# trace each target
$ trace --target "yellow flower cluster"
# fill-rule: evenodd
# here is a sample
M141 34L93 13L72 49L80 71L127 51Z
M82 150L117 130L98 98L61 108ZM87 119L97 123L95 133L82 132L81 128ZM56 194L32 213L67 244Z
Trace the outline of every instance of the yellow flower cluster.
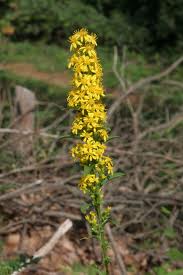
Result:
M80 137L82 141L76 144L71 150L73 158L80 161L82 165L93 165L93 171L90 171L89 175L84 176L81 180L79 185L81 190L85 193L93 188L103 179L108 175L113 173L113 167L112 160L108 157L104 155L106 147L104 143L108 140L108 134L106 128L106 111L105 106L100 100L105 96L102 84L102 68L95 49L97 43L95 34L89 34L86 29L82 29L75 32L69 39L71 45L70 49L74 52L69 61L68 67L72 69L74 73L74 76L72 81L73 89L69 92L68 101L68 106L76 110L77 113L72 125L72 133Z
M93 226L91 227L96 226L97 222L97 220L96 213L94 211L90 211L90 213L89 214L85 216L85 218L88 222L91 226L92 225Z
M83 143L79 143L74 147L72 149L72 156L76 159L80 160L83 164L94 161L96 161L98 162L102 157L104 153L105 149L106 146L97 141L96 141L92 138L91 138L86 141L88 142Z
M84 192L82 193L86 193L88 190L93 191L96 189L96 186L99 182L99 178L95 176L97 175L94 174L89 174L87 175L82 177L79 185L80 189Z
M113 174L113 164L111 158L107 156L103 156L95 166L96 170L100 173L104 174L105 175L106 171L108 175Z

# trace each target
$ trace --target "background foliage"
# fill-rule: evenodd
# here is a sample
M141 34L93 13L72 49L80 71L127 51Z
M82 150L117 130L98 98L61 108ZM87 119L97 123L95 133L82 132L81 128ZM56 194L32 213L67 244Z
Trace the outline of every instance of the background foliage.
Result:
M14 29L12 36L13 40L31 39L38 40L43 40L47 42L63 44L66 38L76 29L84 26L88 28L92 31L98 33L101 43L108 46L116 44L119 46L126 45L129 47L142 51L144 46L149 50L166 50L175 47L180 50L182 46L183 31L181 26L183 22L183 0L166 0L162 1L156 0L152 1L144 0L139 0L135 1L129 0L114 1L108 0L93 0L89 1L83 0L39 0L35 1L27 0L0 0L1 8L0 14L1 18L1 26L12 26Z

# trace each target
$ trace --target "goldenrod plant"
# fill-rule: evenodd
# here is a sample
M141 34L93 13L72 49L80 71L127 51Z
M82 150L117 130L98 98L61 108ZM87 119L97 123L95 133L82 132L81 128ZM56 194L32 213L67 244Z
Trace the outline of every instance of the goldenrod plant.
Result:
M101 246L102 262L102 266L103 274L108 274L108 265L109 261L107 254L108 243L105 234L105 224L110 220L110 207L104 207L104 202L103 187L113 175L113 163L111 158L105 154L106 148L106 142L108 141L107 118L106 108L102 101L105 95L104 89L102 83L102 76L103 74L101 65L95 49L97 45L97 38L95 34L89 34L86 29L77 30L69 39L70 43L70 49L73 53L69 60L68 67L73 70L72 89L69 93L67 101L69 107L75 110L75 118L73 122L71 132L77 139L77 143L71 148L71 154L75 161L79 161L83 170L83 174L79 183L79 187L82 192L90 196L91 205L87 205L87 210L88 212L85 217L90 226L93 236L97 238Z

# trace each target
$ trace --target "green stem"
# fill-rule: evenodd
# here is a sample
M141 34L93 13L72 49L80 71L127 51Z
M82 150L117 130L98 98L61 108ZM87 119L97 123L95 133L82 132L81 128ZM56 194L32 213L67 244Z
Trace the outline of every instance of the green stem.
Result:
M105 271L106 275L109 275L108 266L107 248L105 234L104 230L104 226L102 224L102 204L100 190L97 195L97 202L98 203L94 204L97 216L98 222L98 227L99 225L98 232L98 237L101 249L102 261L102 265Z
M105 242L106 242L104 232L101 234L101 244L100 242L102 253L102 260L103 264L106 274L107 275L109 274L108 269L108 261L107 254L107 250Z

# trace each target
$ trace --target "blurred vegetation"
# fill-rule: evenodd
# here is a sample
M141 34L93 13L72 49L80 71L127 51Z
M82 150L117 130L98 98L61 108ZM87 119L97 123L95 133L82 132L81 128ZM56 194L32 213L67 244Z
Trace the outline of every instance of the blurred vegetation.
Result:
M175 48L180 52L183 45L183 32L182 28L183 20L183 0L166 0L162 1L156 0L150 2L147 0L139 0L135 1L129 0L123 0L119 1L115 0L93 0L89 1L83 0L38 0L34 1L28 0L0 0L1 9L0 14L1 19L0 25L2 33L8 36L11 36L14 41L18 41L26 39L31 40L42 40L51 43L56 43L65 45L66 40L75 29L82 27L90 28L89 30L97 33L100 39L100 43L106 46L117 45L120 47L126 45L130 48L136 50L145 52L154 51L168 51L172 53Z

